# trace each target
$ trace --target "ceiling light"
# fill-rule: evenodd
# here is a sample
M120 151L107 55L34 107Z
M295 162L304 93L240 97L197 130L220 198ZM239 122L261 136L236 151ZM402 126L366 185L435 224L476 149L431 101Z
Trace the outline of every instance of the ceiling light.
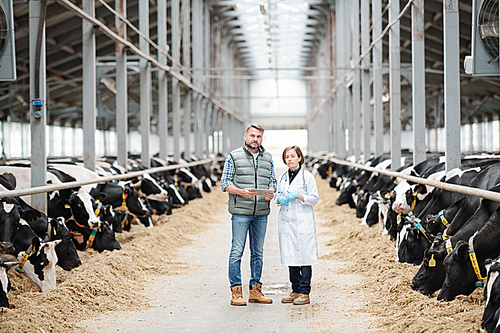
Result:
M245 13L252 13L258 10L259 10L259 6L255 6L251 7L245 10Z

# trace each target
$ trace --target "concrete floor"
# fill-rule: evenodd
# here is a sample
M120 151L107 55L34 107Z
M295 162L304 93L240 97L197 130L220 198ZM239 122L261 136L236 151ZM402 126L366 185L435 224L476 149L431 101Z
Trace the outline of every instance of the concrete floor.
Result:
M186 274L160 277L154 279L148 292L153 306L138 312L122 312L107 314L91 321L81 322L89 331L102 332L304 332L371 332L370 318L352 310L359 302L351 298L348 286L359 281L359 277L333 274L334 270L342 264L328 260L320 260L320 264L313 267L313 275L310 305L297 306L280 302L281 298L289 293L288 268L280 266L277 225L278 207L273 207L269 219L265 245L264 264L262 280L264 293L273 299L273 304L249 304L243 307L230 306L231 296L227 273L228 258L231 244L231 215L227 213L219 217L220 223L200 235L194 237L195 243L182 249L178 256L177 261L186 263L189 268ZM242 274L244 297L248 299L249 263L248 243L242 262ZM331 235L326 236L319 226L318 237L320 256L329 252L323 244L332 239Z

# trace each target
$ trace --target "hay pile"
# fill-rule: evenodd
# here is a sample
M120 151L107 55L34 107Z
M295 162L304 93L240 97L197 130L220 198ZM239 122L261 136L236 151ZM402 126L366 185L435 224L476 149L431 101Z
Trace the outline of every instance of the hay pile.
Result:
M117 234L117 238L123 249L119 251L97 253L91 249L79 253L83 264L69 273L57 267L57 289L41 293L26 278L13 271L8 273L13 287L9 295L10 309L0 308L0 332L63 332L82 329L75 324L84 319L89 319L107 311L143 309L149 303L143 291L153 275L172 275L181 274L187 267L186 263L173 261L175 250L191 242L189 236L206 230L214 220L212 216L218 216L227 209L227 195L215 188L211 193L204 193L204 198L191 201L187 206L174 210L173 215L163 216L158 220L156 228L146 228L134 225L130 233Z
M453 302L440 302L436 300L437 294L432 297L425 296L412 290L409 283L420 267L396 262L395 244L389 240L388 236L382 236L378 225L368 228L360 225L361 219L355 218L355 211L350 209L345 205L340 207L335 205L339 192L329 186L328 181L317 178L317 183L321 201L315 208L316 215L318 220L322 220L331 228L332 240L326 245L331 249L330 253L320 259L339 260L348 263L345 267L334 272L340 274L357 274L365 277L364 281L354 288L354 293L365 301L360 310L378 318L376 324L382 332L478 332L484 307L484 300L482 296L482 288L478 288L471 296L460 296Z

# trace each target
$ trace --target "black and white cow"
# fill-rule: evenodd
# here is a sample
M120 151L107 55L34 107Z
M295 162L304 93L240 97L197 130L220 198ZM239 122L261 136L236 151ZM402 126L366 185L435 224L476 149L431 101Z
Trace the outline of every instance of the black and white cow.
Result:
M12 255L8 254L0 254L0 307L9 307L8 294L11 288L11 284L9 279L6 273L12 266L19 264L17 258Z
M96 216L93 208L94 200L87 191L81 188L76 191L72 191L68 197L66 192L56 193L49 202L48 209L48 214L50 218L64 217L67 225L69 221L74 221L78 224L88 228L98 228L100 224Z
M132 187L133 185L129 182L121 182L118 184L107 182L98 184L95 188L91 190L91 195L98 199L105 205L111 205L115 209L121 209L124 202L126 210L138 217L142 224L147 227L153 227L154 225L150 213L147 208L141 200L137 191ZM101 194L105 194L104 198Z
M500 277L500 256L495 259L487 259L485 262L485 266L487 270L487 281L484 289L485 307L482 319L481 329L487 332L496 332L496 330L500 325Z
M467 241L459 240L456 244L452 252L448 254L443 263L446 275L442 288L438 296L438 300L444 300L451 301L458 295L470 295L476 288L476 282L482 277L486 277L486 268L484 264L486 259L500 255L500 218L500 202L496 211L489 218L485 225ZM476 263L479 267L481 276L479 277L474 270L470 252L474 252L476 257Z
M9 197L5 197L0 200L0 253L13 253L14 249L14 243L16 239L20 222L20 207L17 199Z
M55 248L62 240L43 242L31 228L27 222L21 219L18 229L18 234L14 243L14 250L13 254L17 256L18 259L21 263L23 256L27 255L27 259L22 267L28 278L34 285L42 291L50 290L56 288L56 274L55 267L58 260Z

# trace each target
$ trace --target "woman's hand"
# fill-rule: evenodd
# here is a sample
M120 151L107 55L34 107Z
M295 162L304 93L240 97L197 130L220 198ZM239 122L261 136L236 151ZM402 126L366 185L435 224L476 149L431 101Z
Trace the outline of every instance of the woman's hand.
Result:
M277 200L280 204L285 206L289 206L289 199L287 198L288 196L287 197L283 196L279 196L278 195Z

